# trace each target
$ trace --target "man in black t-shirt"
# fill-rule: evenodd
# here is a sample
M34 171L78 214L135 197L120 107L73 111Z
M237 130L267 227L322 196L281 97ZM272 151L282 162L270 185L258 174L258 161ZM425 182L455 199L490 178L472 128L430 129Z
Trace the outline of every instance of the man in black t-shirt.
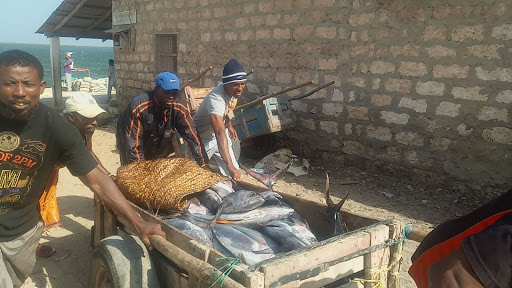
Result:
M165 236L160 226L143 220L134 210L118 189L115 183L102 171L85 145L79 132L73 125L47 106L38 101L47 84L43 79L43 69L41 63L31 54L18 50L9 50L0 54L0 287L20 287L31 272L35 263L35 251L40 238L43 226L39 212L38 202L52 169L57 162L64 163L73 175L78 177L85 184L109 207L129 220L145 244L150 247L149 236L155 234Z

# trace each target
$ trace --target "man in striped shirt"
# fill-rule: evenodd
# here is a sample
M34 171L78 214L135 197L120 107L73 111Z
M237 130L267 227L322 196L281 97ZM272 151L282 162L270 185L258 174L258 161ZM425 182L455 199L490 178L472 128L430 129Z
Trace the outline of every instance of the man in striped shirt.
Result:
M173 73L165 72L157 76L154 90L142 92L133 98L126 109L119 117L116 134L117 146L120 153L121 166L140 160L152 160L166 157L174 151L172 143L172 132L177 131L188 144L196 163L201 166L207 166L208 158L201 140L189 111L184 105L176 102L180 89L179 79Z

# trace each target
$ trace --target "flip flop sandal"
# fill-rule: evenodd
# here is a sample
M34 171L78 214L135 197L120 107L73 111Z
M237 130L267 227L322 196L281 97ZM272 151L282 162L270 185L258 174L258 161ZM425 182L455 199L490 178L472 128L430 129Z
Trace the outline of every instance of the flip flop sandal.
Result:
M47 258L51 257L56 251L55 248L51 247L52 246L40 244L37 248L36 250L36 254L38 257Z

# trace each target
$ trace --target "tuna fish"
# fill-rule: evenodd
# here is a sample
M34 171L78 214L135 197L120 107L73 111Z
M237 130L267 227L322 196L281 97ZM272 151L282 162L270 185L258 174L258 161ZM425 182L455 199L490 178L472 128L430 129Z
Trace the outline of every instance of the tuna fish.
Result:
M347 226L343 220L341 214L341 208L345 202L349 194L348 191L341 201L336 204L333 202L330 196L330 192L329 177L326 173L327 178L326 183L326 188L325 197L331 222L331 231L333 236L335 236L348 232Z
M294 209L289 207L283 206L263 206L246 212L234 213L227 213L219 215L218 223L229 224L235 224L251 228L255 228L275 220L282 219L286 218L294 213ZM200 221L211 221L216 217L211 215L192 214L192 216Z
M318 242L316 238L310 230L303 226L287 220L276 220L278 221L273 221L267 224L263 227L263 232L270 236L288 250L292 250L310 245Z
M229 194L234 192L231 181L222 181L210 187L213 191L217 192L220 197L223 198L227 196Z
M211 189L205 189L205 190L201 192L196 194L197 199L200 201L201 205L202 205L209 209L211 212L216 213L218 208L219 208L222 203L222 198L218 193Z
M279 170L271 174L261 174L251 169L242 166L241 168L245 171L251 176L265 185L266 185L269 191L273 191L272 188L275 183L284 176L292 164L293 162L293 157L292 159L286 166Z
M166 221L168 224L174 227L193 238L211 247L213 247L212 238L207 235L203 229L196 225L188 221L181 219L176 219L178 218L174 219L171 219Z
M223 213L228 213L243 212L248 211L261 206L265 201L262 195L256 192L247 190L239 190L234 192L227 195L223 200L225 204L224 208Z
M265 205L280 205L282 204L281 199L282 201L282 196L279 194L275 192L271 191L265 191L259 193L265 200Z
M233 256L240 258L248 265L254 265L261 261L272 258L275 254L266 243L259 243L238 229L231 225L216 225L210 227L214 240L219 244Z

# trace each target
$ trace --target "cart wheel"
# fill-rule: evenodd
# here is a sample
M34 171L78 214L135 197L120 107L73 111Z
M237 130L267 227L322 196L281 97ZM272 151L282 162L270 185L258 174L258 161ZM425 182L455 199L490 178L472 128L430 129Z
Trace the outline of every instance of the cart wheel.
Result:
M159 287L157 276L152 266L149 254L145 246L138 237L130 235L124 235L122 236L112 236L104 239L97 244L93 251L92 266L89 283L89 288L119 288L142 287Z

